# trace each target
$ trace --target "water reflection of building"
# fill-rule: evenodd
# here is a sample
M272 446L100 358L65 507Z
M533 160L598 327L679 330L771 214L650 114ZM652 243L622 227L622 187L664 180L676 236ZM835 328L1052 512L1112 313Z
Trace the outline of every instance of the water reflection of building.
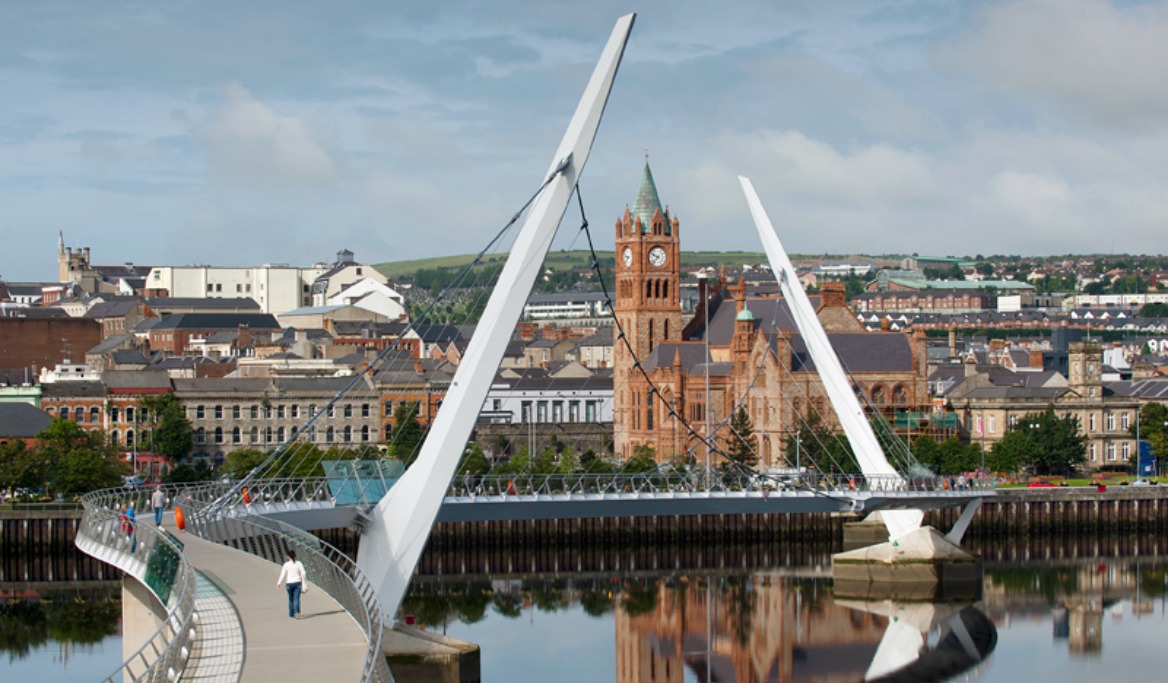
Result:
M1112 607L1131 600L1133 612L1137 613L1139 573L1138 567L1115 562L1044 567L1039 569L987 571L984 593L985 604L995 623L1002 628L1008 628L1011 621L1051 620L1052 638L1057 641L1066 640L1069 653L1079 655L1093 655L1102 651L1104 614Z
M887 619L835 606L825 583L785 581L775 577L757 576L745 581L682 582L658 587L656 609L642 615L618 608L615 619L617 682L676 683L682 681L687 667L701 680L736 681L853 681L863 678L884 632Z

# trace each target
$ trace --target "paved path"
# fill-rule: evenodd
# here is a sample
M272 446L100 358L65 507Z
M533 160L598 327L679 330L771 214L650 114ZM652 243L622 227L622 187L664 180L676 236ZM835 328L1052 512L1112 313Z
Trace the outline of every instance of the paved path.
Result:
M192 656L188 671L190 680L215 683L288 683L298 681L359 681L368 646L363 634L351 617L330 597L309 581L310 590L302 599L302 619L290 619L287 613L287 592L274 585L281 569L276 565L244 552L203 540L189 533L177 532L176 537L185 544L184 553L200 573L196 605L202 634ZM169 514L164 523L175 529Z

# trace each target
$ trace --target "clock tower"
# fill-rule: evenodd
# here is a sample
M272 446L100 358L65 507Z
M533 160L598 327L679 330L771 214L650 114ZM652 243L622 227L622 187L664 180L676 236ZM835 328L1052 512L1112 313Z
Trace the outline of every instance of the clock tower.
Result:
M662 341L680 341L683 326L679 287L680 272L679 223L661 204L647 160L633 207L627 207L615 224L616 290L614 312L637 359L644 361ZM631 405L627 395L629 374L635 372L633 356L619 339L614 339L614 388L617 409L614 416L616 433L620 434L626 417L620 407Z

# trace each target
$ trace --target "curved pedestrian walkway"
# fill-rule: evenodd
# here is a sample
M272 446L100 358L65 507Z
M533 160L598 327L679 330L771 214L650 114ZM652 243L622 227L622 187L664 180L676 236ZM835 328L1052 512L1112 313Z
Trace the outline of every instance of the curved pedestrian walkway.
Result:
M195 607L201 633L193 650L185 680L215 683L264 683L275 681L360 681L369 643L355 622L330 596L314 587L309 575L309 592L302 596L302 619L290 619L287 614L287 592L275 586L280 567L243 551L206 541L188 533L177 532L176 536L184 545L183 553L200 574Z

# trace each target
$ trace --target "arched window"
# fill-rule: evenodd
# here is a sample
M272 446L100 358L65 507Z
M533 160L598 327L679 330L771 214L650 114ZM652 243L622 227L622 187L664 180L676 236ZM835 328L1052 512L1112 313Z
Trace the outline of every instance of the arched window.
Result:
M249 439L251 444L258 444L260 439L259 438L259 430L258 426L253 426L250 431L249 435Z
M653 393L651 389L646 392L646 430L654 430L654 422Z
M92 406L89 411L89 416L90 422L95 423L100 422L100 410L97 406Z
M326 430L325 439L325 443L333 443L334 439L334 426L328 426Z
M284 426L277 427L276 437L278 443L284 443L286 435L286 430Z
M648 348L649 352L652 352L654 345L654 321L650 319L648 326Z
M202 427L198 427L195 431L195 442L198 444L202 444L206 442L206 430Z
M669 320L664 320L664 326L662 340L670 340L670 331Z
M241 443L241 429L238 427L234 427L232 430L232 443L237 444Z
M368 442L370 438L370 429L368 425L364 425L361 429L361 442Z
M894 404L900 406L906 405L908 402L908 398L907 393L903 385L898 385L893 389L892 398Z
M116 447L119 443L119 433L116 429L110 432L110 444Z
M127 446L131 446L134 444L135 434L133 430L127 430L125 433L125 442Z
M347 418L352 417L352 404L346 403L343 408L343 417Z
M663 298L669 299L669 281L667 280L663 282Z
M131 423L135 422L135 411L134 407L130 406L125 408L125 421Z
M343 442L348 443L352 441L352 426L346 425L343 429Z
M216 427L214 431L214 443L219 444L223 443L224 435L222 427Z
M882 385L876 385L871 392L871 400L874 405L882 406L888 402L888 397L884 388Z
M75 421L82 424L85 420L84 408L80 406L76 406L74 410L74 417Z
M652 281L646 281L646 291L645 296L647 299L652 297Z

